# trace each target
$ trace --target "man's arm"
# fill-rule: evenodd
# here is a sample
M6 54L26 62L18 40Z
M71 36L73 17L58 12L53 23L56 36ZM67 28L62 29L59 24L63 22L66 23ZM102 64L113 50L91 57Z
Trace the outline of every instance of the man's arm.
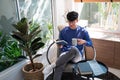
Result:
M84 31L83 34L84 38L83 36L83 39L78 39L78 44L81 45L92 46L93 44L92 45L92 40L91 40L87 31Z

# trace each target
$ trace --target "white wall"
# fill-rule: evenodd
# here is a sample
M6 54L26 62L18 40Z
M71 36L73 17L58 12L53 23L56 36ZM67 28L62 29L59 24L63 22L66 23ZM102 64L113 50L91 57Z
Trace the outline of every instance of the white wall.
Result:
M57 26L60 25L67 25L66 20L67 19L63 18L67 16L65 14L69 11L74 10L74 6L73 8L74 4L74 0L54 0L53 4L54 10L54 16L53 14L54 18L54 35L55 39L58 39L58 31Z
M16 5L15 0L0 0L0 30L3 30L3 32L8 33L12 31L13 29L12 25L11 24L15 21L17 20L16 7L15 3Z
M56 18L57 22L56 20L57 25L66 24L66 22L64 16L66 17L65 13L67 13L69 11L74 10L74 6L73 8L74 4L74 1L73 3L74 0L56 0L56 6L55 10L56 8L55 14L56 12Z

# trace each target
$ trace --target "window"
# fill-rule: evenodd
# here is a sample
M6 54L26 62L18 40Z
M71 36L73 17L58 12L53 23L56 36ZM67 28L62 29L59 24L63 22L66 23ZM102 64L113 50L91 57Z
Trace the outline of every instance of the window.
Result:
M114 3L108 2L98 2L94 3L74 3L78 5L76 6L75 7L75 8L78 12L79 10L80 15L79 19L81 20L79 21L84 21L81 23L85 23L87 24L86 28L87 26L87 29L92 30L97 32L101 32L105 34L111 35L111 37L115 37L115 36L120 39L119 34L120 36L120 19L119 21L120 15L120 2L112 2Z
M26 17L30 20L32 20L34 24L39 24L42 30L40 35L42 38L42 39L46 44L45 48L46 46L47 48L50 42L51 39L52 41L53 36L53 32L52 19L51 0L19 0L19 5L20 17L23 18L21 17Z

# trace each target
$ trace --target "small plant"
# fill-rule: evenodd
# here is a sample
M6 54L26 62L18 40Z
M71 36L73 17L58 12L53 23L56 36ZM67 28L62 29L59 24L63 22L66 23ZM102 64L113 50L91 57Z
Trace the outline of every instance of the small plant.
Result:
M42 55L40 54L36 54L37 50L45 45L44 44L42 41L42 38L38 36L37 36L41 31L40 26L38 26L34 28L31 30L30 31L30 26L28 22L27 18L23 18L15 24L12 25L17 29L17 31L13 31L11 35L12 35L12 37L16 39L19 43L20 48L22 48L28 56L30 60L32 67L32 71L36 71L35 70L34 62L32 61L37 57ZM34 53L34 57L33 55Z

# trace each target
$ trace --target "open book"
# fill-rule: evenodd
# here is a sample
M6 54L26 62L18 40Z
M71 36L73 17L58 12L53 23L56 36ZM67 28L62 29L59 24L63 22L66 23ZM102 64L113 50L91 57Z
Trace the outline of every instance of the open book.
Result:
M89 60L91 61L82 62L78 63L78 69L80 74L82 75L86 75L93 74L95 76L96 76L106 73L108 71L103 67L105 66L101 66L96 60Z
M100 64L95 60L86 61L89 63L89 64L91 68L92 69L95 76L100 75L106 73L106 70L104 70L104 67L100 66Z

